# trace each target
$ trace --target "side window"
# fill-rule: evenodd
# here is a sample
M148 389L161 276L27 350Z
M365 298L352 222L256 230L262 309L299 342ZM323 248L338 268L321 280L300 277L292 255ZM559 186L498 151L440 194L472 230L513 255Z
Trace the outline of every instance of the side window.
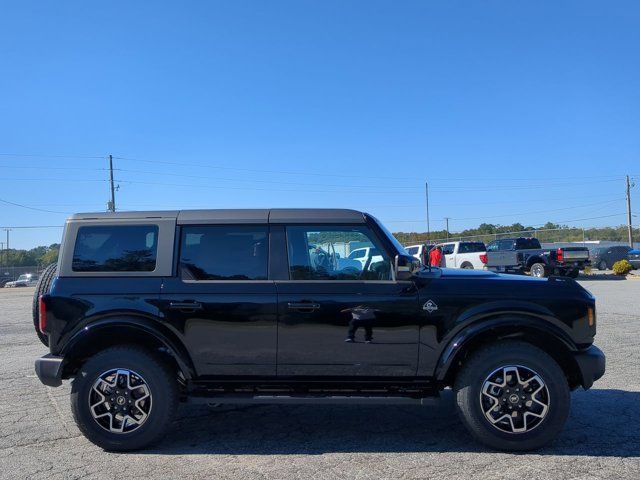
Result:
M147 272L154 271L156 267L156 262L158 235L158 225L122 225L120 226L93 226L79 227L77 235L73 255L72 270L76 272Z
M499 243L499 250L505 250L509 251L510 250L514 250L514 241L512 240L500 240Z
M182 278L188 280L266 280L268 276L268 231L266 226L244 226L230 225L228 226L188 226L182 228L182 232L180 256L180 270Z
M491 252L498 251L498 247L499 245L497 241L494 241L488 244L486 251Z
M419 247L415 246L417 247L409 247L404 249L411 255L414 255L418 253L419 251Z
M455 245L456 244L443 244L442 247L442 254L445 255L449 255L454 253Z
M287 229L287 237L290 279L296 280L392 280L391 261L388 255L380 246L377 239L366 226L291 226ZM356 249L362 249L362 256L354 257L348 256L347 252L355 252Z
M357 259L362 258L366 256L366 249L357 249L349 254L348 258L351 259Z

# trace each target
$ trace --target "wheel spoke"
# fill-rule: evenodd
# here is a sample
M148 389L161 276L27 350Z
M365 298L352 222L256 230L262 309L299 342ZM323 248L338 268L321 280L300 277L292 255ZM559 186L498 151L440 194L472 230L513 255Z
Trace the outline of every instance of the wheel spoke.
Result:
M101 427L113 433L129 433L140 427L147 419L151 410L152 403L151 392L145 380L136 372L122 368L117 368L105 372L98 376L89 392L89 407L93 418Z
M547 386L541 377L534 371L527 367L519 365L507 365L494 370L484 381L481 389L480 398L481 407L486 419L496 428L502 431L510 433L522 433L527 432L539 425L546 416L549 408L549 394Z

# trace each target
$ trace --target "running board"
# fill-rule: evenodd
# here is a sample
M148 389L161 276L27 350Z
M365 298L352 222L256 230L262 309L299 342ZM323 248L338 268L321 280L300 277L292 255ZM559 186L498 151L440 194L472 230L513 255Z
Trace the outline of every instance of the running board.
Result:
M440 404L441 400L439 397L433 397L415 398L396 396L290 396L278 395L228 396L222 395L220 396L189 396L187 402L189 403L218 405L225 404L287 404L298 405L303 404L315 405L319 404L334 405L356 404L359 405L425 405L432 406Z

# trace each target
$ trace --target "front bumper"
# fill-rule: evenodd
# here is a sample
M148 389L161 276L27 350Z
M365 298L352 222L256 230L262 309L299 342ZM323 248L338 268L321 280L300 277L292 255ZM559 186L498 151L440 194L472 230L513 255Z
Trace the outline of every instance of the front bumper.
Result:
M35 370L36 374L42 383L47 386L56 387L62 385L63 361L65 358L48 354L35 360Z
M593 384L593 383L604 375L606 364L606 358L603 352L597 347L593 345L585 350L574 354L574 359L575 359L579 369L581 384L585 390L590 388Z

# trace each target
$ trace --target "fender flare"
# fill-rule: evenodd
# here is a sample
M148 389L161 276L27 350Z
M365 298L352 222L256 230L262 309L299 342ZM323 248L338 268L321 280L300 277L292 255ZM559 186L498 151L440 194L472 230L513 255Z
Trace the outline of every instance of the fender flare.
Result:
M65 357L74 355L73 352L87 345L92 339L105 334L109 330L117 330L126 343L126 333L133 333L152 338L164 347L176 362L179 368L187 380L196 377L196 371L192 359L182 341L167 327L161 324L156 320L141 316L121 314L114 314L101 317L86 324L72 335L61 350L60 354Z
M459 355L476 339L480 336L491 331L504 331L513 330L535 331L544 335L551 336L562 344L569 352L576 351L577 347L569 335L560 328L552 323L528 312L501 314L483 318L467 325L450 340L442 350L433 377L439 382L443 381Z

